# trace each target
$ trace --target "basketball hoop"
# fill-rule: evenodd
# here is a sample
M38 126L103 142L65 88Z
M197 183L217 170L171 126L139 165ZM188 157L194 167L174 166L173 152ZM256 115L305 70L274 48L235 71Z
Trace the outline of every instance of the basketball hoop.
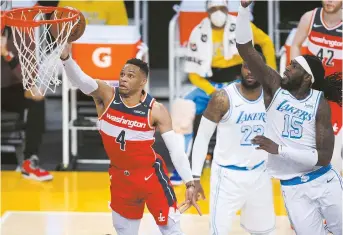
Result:
M7 11L2 18L7 26L12 27L14 45L17 49L23 78L23 86L25 90L30 90L33 95L32 89L37 90L40 95L45 95L47 90L55 92L57 86L61 84L61 81L58 77L58 70L60 64L59 59L62 51L67 43L72 30L79 20L80 13L77 9L57 7L47 7L38 6L30 8L21 8ZM52 13L50 19L45 19L46 14Z

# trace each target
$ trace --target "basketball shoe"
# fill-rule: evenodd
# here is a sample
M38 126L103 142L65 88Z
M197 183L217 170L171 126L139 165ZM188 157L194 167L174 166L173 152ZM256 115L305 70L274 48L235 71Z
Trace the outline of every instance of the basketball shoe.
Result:
M26 159L23 163L21 169L22 176L25 178L31 179L39 181L45 181L52 180L53 178L53 176L47 171L39 167L39 160L37 156L36 155L32 155L30 159Z

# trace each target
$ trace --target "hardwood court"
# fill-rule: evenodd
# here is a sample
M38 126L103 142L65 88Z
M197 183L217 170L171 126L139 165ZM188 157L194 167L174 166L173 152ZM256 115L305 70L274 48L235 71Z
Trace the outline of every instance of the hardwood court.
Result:
M107 235L114 235L116 234L112 226L111 215L108 203L110 197L109 190L109 178L107 173L103 172L53 172L54 181L41 183L28 180L22 178L19 172L5 171L1 173L2 184L1 205L1 213L2 219L1 234L6 235ZM192 209L182 216L182 227L185 234L190 235L208 235L208 213L209 195L206 200L199 203L202 211L205 215L201 217L197 215L195 209ZM275 210L277 214L277 235L293 235L294 233L290 228L289 222L286 216L285 210L280 192L280 186L277 181L273 181ZM160 234L151 216L146 214L142 220L139 235L154 235ZM209 177L210 173L209 169L205 169L204 175L202 179L205 191L208 196L209 188ZM233 227L233 235L249 234L240 228L238 215ZM180 203L184 198L184 186L179 186L174 188Z

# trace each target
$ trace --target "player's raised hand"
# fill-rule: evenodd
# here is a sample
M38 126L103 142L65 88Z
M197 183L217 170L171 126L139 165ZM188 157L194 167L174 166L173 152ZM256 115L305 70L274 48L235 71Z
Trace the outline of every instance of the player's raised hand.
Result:
M203 188L200 182L200 180L196 180L194 181L195 185L195 189L194 196L196 201L200 200L204 200L206 199Z
M242 7L246 8L247 7L253 2L250 0L241 0L241 3Z
M71 50L71 45L72 47L71 43L67 43L65 46L65 48L63 49L60 57L62 60L67 59L70 54Z
M254 144L260 146L255 149L261 149L267 151L269 153L274 154L278 154L278 147L280 146L268 138L264 136L259 135L255 137L250 141Z
M194 184L192 185L187 187L185 198L185 201L183 202L178 206L179 208L180 213L184 213L186 211L192 206L194 206L196 209L199 215L202 215L200 208L195 199L195 189Z

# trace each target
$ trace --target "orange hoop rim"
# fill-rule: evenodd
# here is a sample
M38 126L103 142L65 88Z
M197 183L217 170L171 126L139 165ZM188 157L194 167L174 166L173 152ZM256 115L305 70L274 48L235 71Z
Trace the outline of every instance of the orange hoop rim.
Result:
M19 8L10 10L5 12L1 17L5 22L1 24L4 24L8 26L21 27L37 27L43 24L56 24L75 20L79 17L80 13L80 11L76 9L72 8L64 7L54 7L34 6L36 7L24 8ZM67 13L72 13L76 14L71 17L52 20L42 20L38 21L30 20L25 20L20 18L12 17L13 16L21 17L19 16L21 16L23 12L31 12L29 11L40 13L38 12L45 13L50 13L54 11L57 10L60 12Z

